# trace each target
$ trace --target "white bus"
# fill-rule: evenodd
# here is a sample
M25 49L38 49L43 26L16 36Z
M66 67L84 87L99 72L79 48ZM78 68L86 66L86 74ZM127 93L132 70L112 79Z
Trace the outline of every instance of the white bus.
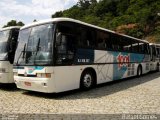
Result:
M32 91L37 91L47 93L56 93L70 90L79 88L88 89L98 84L121 79L133 76L140 76L150 71L150 57L149 44L147 41L134 38L126 35L122 35L115 32L76 20L68 18L55 18L53 19L34 23L25 26L20 30L19 41L14 62L14 79L17 86L19 88Z
M0 30L0 83L14 83L13 74L13 64L15 52L16 49L18 36L20 27L19 26L15 26L13 27L9 27L1 29Z
M150 43L151 59L150 70L153 71L160 71L160 44Z

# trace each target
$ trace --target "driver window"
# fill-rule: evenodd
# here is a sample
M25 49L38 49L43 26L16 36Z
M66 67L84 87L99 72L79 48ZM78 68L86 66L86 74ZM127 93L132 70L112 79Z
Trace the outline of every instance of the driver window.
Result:
M75 44L76 46L75 40L76 42L75 37L76 39L75 34L75 28L72 26L76 26L72 24L74 23L67 23L69 22L65 23L67 22L63 23L64 22L60 23L59 22L56 32L56 38L59 40L61 41L58 41L58 44L56 44L56 52L57 50L56 55L57 53L56 57L57 56L56 64L64 64L62 65L67 64L65 65L69 64L72 64L73 62L74 55L75 49ZM60 34L61 34L61 37L62 38L58 39L59 35Z
M57 45L58 53L65 54L66 54L67 50L66 46L67 42L67 36L63 35L62 34L61 43L58 47Z

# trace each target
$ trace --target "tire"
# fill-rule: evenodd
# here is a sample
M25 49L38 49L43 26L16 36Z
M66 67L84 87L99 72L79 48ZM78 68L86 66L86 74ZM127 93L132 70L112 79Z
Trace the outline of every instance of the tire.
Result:
M137 77L140 77L142 74L142 67L140 66L138 66L137 73Z
M80 88L84 90L88 90L91 89L94 85L95 79L92 72L88 71L84 71L82 74L81 78L80 87Z

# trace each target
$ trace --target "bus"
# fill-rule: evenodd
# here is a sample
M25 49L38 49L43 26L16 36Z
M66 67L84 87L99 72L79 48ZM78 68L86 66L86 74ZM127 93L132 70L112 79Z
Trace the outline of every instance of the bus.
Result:
M150 71L150 55L149 42L139 39L125 35L120 34L110 30L99 27L73 19L67 18L55 18L53 19L36 22L25 26L21 28L19 38L19 43L16 52L14 63L14 70L13 68L15 82L18 88L31 91L36 91L46 93L57 93L81 88L82 89L87 90L93 87L98 84L130 77L135 76L140 76Z
M160 71L160 44L150 43L151 59L150 70L151 71Z
M18 36L20 27L18 26L12 26L14 27L9 27L0 29L0 83L14 83L13 74L13 66L15 51L16 49Z

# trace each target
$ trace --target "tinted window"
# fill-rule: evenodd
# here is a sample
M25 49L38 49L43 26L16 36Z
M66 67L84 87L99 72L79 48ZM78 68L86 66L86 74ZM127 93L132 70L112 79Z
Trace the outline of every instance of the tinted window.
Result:
M120 43L119 45L120 41L120 37L118 35L114 34L111 35L112 46L113 50L118 51L120 50Z
M101 31L97 31L97 48L100 49L111 49L111 48L110 45L111 47L110 42L110 37L109 33Z
M80 47L89 48L94 48L95 46L95 36L96 38L95 30L93 28L82 26L78 26L80 27L76 29L79 31L80 39L78 42L78 46Z
M132 40L132 52L136 53L139 52L139 45L138 41Z
M149 44L140 42L139 45L139 52L145 54L149 54L150 52L149 48Z
M159 56L160 54L160 48L157 48L157 52Z
M61 64L66 65L64 64L68 65L73 63L74 54L76 49L77 43L78 40L79 42L79 35L77 33L76 24L69 22L61 22L59 23L58 24L58 25L56 29L56 38L57 40L60 33L61 35L61 40L60 44L56 44L56 64L61 65Z
M123 37L121 40L121 45L124 52L131 52L132 50L132 42L129 38Z

